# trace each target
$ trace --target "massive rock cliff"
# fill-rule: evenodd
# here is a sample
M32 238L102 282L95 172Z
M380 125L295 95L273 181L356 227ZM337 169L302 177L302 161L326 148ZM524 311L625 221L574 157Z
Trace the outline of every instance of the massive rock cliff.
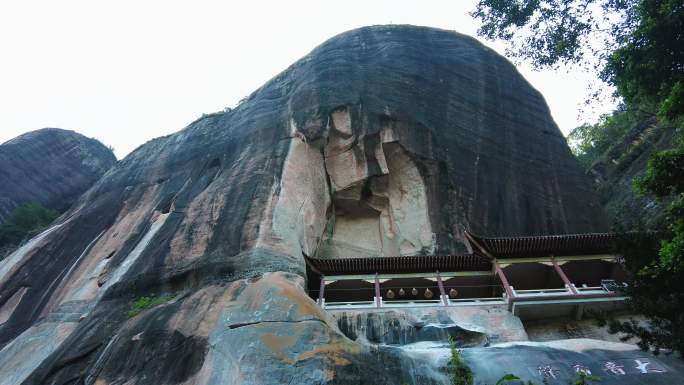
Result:
M406 26L377 26L346 32L326 42L253 93L234 110L205 116L178 133L148 142L121 161L80 198L61 220L0 263L0 384L282 384L360 383L364 384L437 383L445 378L440 374L409 375L421 363L409 360L401 352L383 350L347 337L330 315L318 308L305 292L305 266L302 254L333 258L346 255L454 253L464 251L463 229L486 235L571 233L605 230L607 223L588 178L577 166L543 99L506 60L473 39L450 31ZM131 313L131 303L154 294L161 304Z
M0 145L0 223L4 222L8 215L22 202L36 202L46 207L61 211L68 209L75 200L98 180L117 161L111 150L95 139L91 139L72 131L53 128L46 128L21 135Z

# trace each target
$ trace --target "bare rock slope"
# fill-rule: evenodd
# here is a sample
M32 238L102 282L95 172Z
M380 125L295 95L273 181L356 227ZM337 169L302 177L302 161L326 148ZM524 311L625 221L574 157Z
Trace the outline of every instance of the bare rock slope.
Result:
M21 202L36 202L46 207L61 211L66 210L111 167L117 162L113 152L97 140L88 138L76 132L54 128L46 128L21 135L0 145L0 224Z
M0 263L0 385L9 384L353 384L440 383L444 375L415 374L420 364L394 352L349 339L330 316L318 308L305 292L305 266L302 253L332 258L349 255L454 253L464 251L463 229L489 235L570 233L606 230L606 220L589 180L577 166L541 95L503 58L471 38L448 31L408 26L376 26L351 31L330 39L263 86L232 111L205 116L176 134L150 141L124 159L94 185L60 221ZM151 294L164 299L160 305L130 314L131 302Z

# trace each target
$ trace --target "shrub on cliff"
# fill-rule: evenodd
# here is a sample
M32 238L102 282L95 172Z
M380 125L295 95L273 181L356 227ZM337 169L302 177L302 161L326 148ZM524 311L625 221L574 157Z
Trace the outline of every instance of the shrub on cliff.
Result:
M139 314L145 310L150 309L157 306L169 301L172 297L168 295L164 295L158 297L153 294L152 295L139 297L130 303L130 308L127 313L127 317L131 318Z
M46 208L37 203L21 203L11 214L6 222L0 225L0 248L12 245L16 245L26 238L35 235L46 227L61 214L58 211Z
M451 336L449 336L449 345L451 353L450 359L447 365L447 370L449 374L452 385L473 385L473 373L470 367L463 361L460 350L456 347L455 342Z

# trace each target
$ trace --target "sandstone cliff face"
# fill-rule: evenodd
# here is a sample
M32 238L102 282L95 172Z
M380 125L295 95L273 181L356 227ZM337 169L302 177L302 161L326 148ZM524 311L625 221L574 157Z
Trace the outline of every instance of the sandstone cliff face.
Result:
M0 145L0 224L21 202L36 202L46 207L62 211L68 209L78 197L94 184L116 161L114 154L97 140L88 138L75 132L53 128L46 128L24 134Z
M321 311L305 292L305 269L302 253L332 258L347 255L454 253L464 251L463 229L487 235L568 233L606 230L606 220L587 177L579 169L543 100L507 61L469 37L446 31L408 26L379 26L350 31L329 40L263 86L233 111L206 116L176 134L150 141L124 159L94 185L60 221L7 258L0 267L0 384L227 384L416 383L409 373L417 364L396 351L385 351L347 337L328 313ZM131 300L152 294L169 298L165 303L128 318ZM444 374L423 375L420 384L440 383Z

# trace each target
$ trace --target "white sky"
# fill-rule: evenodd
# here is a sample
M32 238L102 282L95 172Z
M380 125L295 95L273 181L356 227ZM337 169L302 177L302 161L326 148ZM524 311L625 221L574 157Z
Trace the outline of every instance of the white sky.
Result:
M475 0L425 1L380 0L308 1L177 1L16 0L0 2L0 143L25 132L45 127L56 127L74 130L114 147L117 157L121 158L147 140L180 130L203 113L214 112L235 104L282 70L330 37L353 28L377 24L415 24L454 30L474 36L478 25L467 13L474 8ZM579 124L578 112L595 77L580 70L535 72L524 65L518 69L546 98L554 118L565 134ZM484 42L503 54L503 45ZM608 112L611 105L598 107L597 112Z

